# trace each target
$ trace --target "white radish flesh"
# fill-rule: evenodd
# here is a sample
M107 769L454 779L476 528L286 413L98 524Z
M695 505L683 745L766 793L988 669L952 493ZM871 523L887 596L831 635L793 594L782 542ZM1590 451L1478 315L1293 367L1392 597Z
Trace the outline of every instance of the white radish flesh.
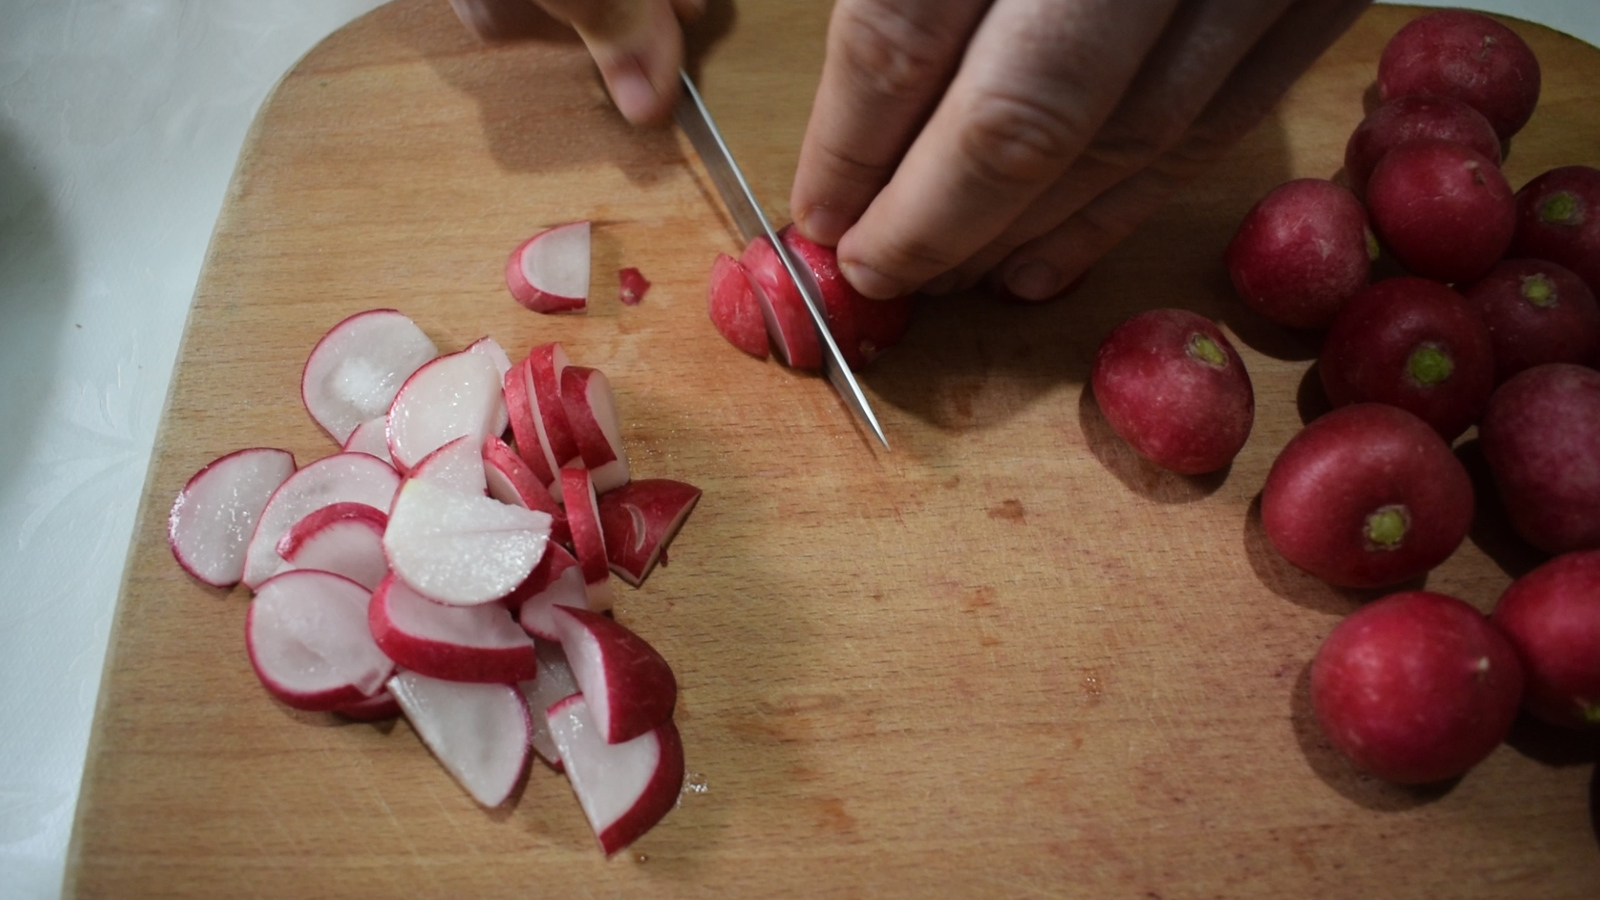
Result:
M576 694L553 705L546 713L552 735L561 755L564 770L604 853L610 855L632 843L662 819L676 804L684 779L684 761L681 740L672 720L633 740L619 744L606 744L601 738L582 694Z
M630 477L629 465L623 441L613 392L608 378L598 369L569 365L562 374L561 396L584 466L590 471L596 493L604 493L626 483Z
M512 362L503 347L491 336L483 336L465 348L465 352L482 354L489 358L495 364L496 370L502 377L512 366Z
M518 247L508 259L505 272L507 285L515 299L529 309L544 313L578 312L586 308L590 279L591 230L589 222L583 221L554 227L533 236Z
M482 354L461 352L440 357L421 367L401 388L389 411L387 436L390 454L397 468L407 473L431 452L459 437L470 436L477 447L487 435L501 433L505 427L507 412L501 389L501 380L493 362Z
M411 478L427 481L459 492L480 496L487 495L486 471L481 451L481 440L472 435L465 435L449 442L434 451L422 460L411 473Z
M338 503L312 512L291 527L279 542L277 551L287 564L286 569L309 569L329 572L346 577L372 591L389 572L382 546L382 537L387 521L386 513L364 504Z
M564 350L558 342L533 347L526 361L530 405L533 411L535 427L555 471L568 466L581 465L580 450L575 440L562 398L562 374L570 364Z
M392 465L387 443L387 413L378 417L367 421L358 426L344 443L342 448L343 452L361 452L374 456Z
M549 492L515 452L499 438L490 436L483 445L483 462L489 495L501 502L547 513L553 517L551 541L562 542L570 540L564 513Z
M289 528L315 510L340 502L360 503L381 510L389 509L401 480L393 467L366 453L339 453L314 462L300 469L276 490L259 517L246 554L243 583L254 588L287 565L277 551L277 545Z
M545 712L554 704L579 690L560 644L546 640L535 640L538 672L534 679L522 682L518 686L527 701L533 720L530 742L534 750L551 766L559 771L562 767L559 749L554 742Z
M394 666L374 642L367 625L368 589L342 576L313 570L288 571L262 583L247 613L246 632L249 657L261 681L274 696L295 709L325 711L347 707L379 692Z
M260 517L274 492L295 472L295 460L290 452L272 448L252 448L225 455L202 467L185 485L176 498L168 516L168 543L180 566L200 581L222 588L236 583L243 577L247 549Z
M518 615L519 624L529 634L546 640L559 642L560 638L553 617L553 609L559 605L583 609L590 608L590 601L582 570L574 557L558 544L551 544L547 552L546 559L541 562L545 578L520 605ZM603 611L610 606L603 606L595 611Z
M342 446L358 425L386 413L401 385L415 370L438 354L433 342L406 316L393 309L378 309L355 314L332 327L311 351L302 373L302 399L312 418Z
M517 625L508 609L496 603L472 607L447 606L428 600L391 576L382 582L374 593L368 610L369 626L379 647L402 668L428 676L455 681L508 684L536 677L537 659L532 638Z
M675 677L669 665L653 647L625 626L603 615L582 609L556 608L553 617L566 658L602 737L610 744L623 743L647 732L672 717L677 693Z
M465 606L497 601L510 593L527 578L544 554L552 521L548 514L505 504L490 498L461 493L413 478L405 483L395 500L384 537L385 550L392 572L421 595L438 602Z
M508 798L520 780L527 763L531 720L522 694L513 686L463 683L435 679L412 672L401 672L389 680L388 687L399 703L416 733L455 780L480 804L493 809Z

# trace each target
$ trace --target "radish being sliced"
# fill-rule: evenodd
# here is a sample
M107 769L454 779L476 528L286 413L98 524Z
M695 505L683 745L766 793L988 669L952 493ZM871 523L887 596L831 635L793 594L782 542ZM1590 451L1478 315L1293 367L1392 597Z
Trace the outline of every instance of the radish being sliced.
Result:
M401 482L398 474L385 462L365 453L339 453L314 462L300 469L276 490L259 517L247 551L242 581L253 589L287 564L277 551L278 542L294 524L319 508L342 502L360 503L381 510L389 509Z
M456 681L508 684L536 677L537 661L532 638L516 624L509 609L495 603L472 607L447 606L430 601L390 575L374 591L368 611L371 632L380 649L404 669L432 677Z
M536 457L538 463L530 463L530 467L537 473L547 471L554 473L548 487L553 498L559 503L564 501L558 472L563 466L550 442L536 388L534 372L534 358L531 354L517 369L523 383L515 389L526 399L529 412L528 424L533 428L532 441L528 450L523 451L520 438L518 447L525 459L530 455ZM580 461L571 464L580 465Z
M487 493L486 471L481 449L483 439L472 435L464 435L454 439L430 453L418 463L411 473L411 478L430 482L459 492L481 496Z
M563 470L561 474L567 499L566 506L568 525L573 537L573 547L583 575L591 608L610 608L612 602L609 572L603 533L599 521L595 489L589 470L571 468Z
M438 354L434 344L411 319L393 309L377 309L355 314L337 324L324 335L310 353L302 373L302 399L312 419L342 445L359 425L387 412L400 387L411 374Z
M237 583L244 573L247 549L256 524L274 492L295 472L295 460L289 451L271 448L252 448L231 453L210 462L192 476L178 494L168 515L168 544L180 566L201 581L221 588Z
M507 416L500 378L493 362L483 354L460 352L439 357L418 369L402 386L389 411L387 431L389 451L397 469L407 473L430 453L454 439L465 435L473 437L472 446L478 447L487 435L503 433Z
M515 299L529 309L543 313L579 312L586 308L590 279L590 222L583 221L553 227L528 239L513 252L506 265L507 286Z
M633 481L600 497L598 503L598 513L610 569L635 588L644 581L701 497L700 489L685 483L667 479L646 479Z
M549 492L515 452L498 437L487 438L482 449L483 462L489 495L501 502L547 513L553 517L551 540L562 543L569 541L570 537L564 513Z
M388 688L398 701L412 727L441 764L476 801L489 809L500 805L511 795L527 766L531 720L522 694L514 686L464 683L435 679L413 672L400 672L388 681Z
M609 380L599 369L569 365L561 374L561 398L584 466L590 471L596 493L604 493L627 482L630 476L628 461L621 434L614 396Z
M769 340L761 306L757 299L747 272L740 262L727 254L719 253L713 264L708 289L708 308L709 318L720 334L737 348L759 359L768 358Z
M817 284L831 333L845 360L852 367L865 366L883 350L899 341L908 327L911 313L911 298L903 297L882 301L869 299L859 293L844 277L838 263L836 250L810 241L791 224L780 231L779 235L798 262L808 268Z
M538 673L534 679L519 683L518 687L523 693L532 714L532 730L530 742L534 750L553 768L560 772L562 768L559 750L551 734L548 720L544 713L554 704L578 691L575 679L560 645L552 641L535 639Z
M537 431L555 471L568 466L581 465L580 449L575 439L562 396L562 374L571 363L559 342L534 346L527 357L529 398Z
M592 608L581 568L575 558L558 544L551 544L536 574L538 578L519 605L518 620L521 626L528 634L550 641L559 641L552 610L558 605L576 608Z
M362 452L376 457L392 465L387 442L387 413L358 425L341 447L344 452Z
M277 698L292 708L313 711L327 711L349 706L378 693L393 670L393 662L380 651L367 626L368 589L336 574L312 570L293 570L262 582L247 612L246 630L249 658L264 686Z
M637 268L627 267L619 271L619 302L626 306L635 306L639 304L648 290L652 285Z
M739 260L746 269L773 345L781 360L789 367L806 370L815 370L821 367L820 346L815 325L797 288L769 240L762 235L750 242Z
M468 606L496 601L506 596L527 578L545 552L552 517L544 513L501 503L491 498L462 493L421 480L409 479L401 488L391 509L383 544L392 572L409 586L431 600L452 605Z
M312 512L294 524L279 541L276 552L288 563L286 569L315 569L345 576L372 591L389 572L382 546L382 537L387 521L386 513L370 506L357 503L335 503Z
M558 479L548 452L540 438L531 399L531 383L526 359L506 373L502 381L504 398L507 406L510 426L518 455L550 493L556 502L560 502Z
M495 365L497 373L502 377L512 366L512 362L503 347L492 336L484 336L475 341L464 349L464 352L482 354L489 358Z
M606 743L617 744L636 738L671 718L677 694L675 676L665 659L645 640L621 624L604 615L580 609L556 607L552 616L567 660L597 726Z
M375 695L333 710L336 714L355 721L368 722L382 721L396 718L402 714L401 708L391 692L386 687Z
M546 713L552 735L561 755L564 770L604 853L609 855L629 845L660 821L675 806L682 788L685 770L681 740L673 722L669 719L654 730L623 744L606 744L602 739L581 693L556 702Z

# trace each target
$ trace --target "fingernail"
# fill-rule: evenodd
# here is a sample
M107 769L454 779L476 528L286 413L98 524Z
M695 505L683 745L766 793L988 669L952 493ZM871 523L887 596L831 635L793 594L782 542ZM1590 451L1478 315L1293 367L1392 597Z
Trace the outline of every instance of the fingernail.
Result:
M1061 275L1057 269L1045 262L1035 260L1023 264L1009 274L1005 279L1006 287L1014 294L1023 299L1036 301L1051 298L1060 288Z
M846 217L837 211L823 207L812 207L802 215L799 224L800 229L807 238L817 243L827 246L836 246L840 239L853 223Z
M611 84L611 92L618 109L630 122L639 123L650 121L653 117L659 104L659 96L642 70L635 65L618 72Z
M929 281L920 289L921 293L931 296L942 296L955 290L959 282L959 277L954 271L943 274Z
M841 261L840 266L844 276L860 293L870 298L884 300L896 298L904 293L904 288L899 282L863 264L849 261Z

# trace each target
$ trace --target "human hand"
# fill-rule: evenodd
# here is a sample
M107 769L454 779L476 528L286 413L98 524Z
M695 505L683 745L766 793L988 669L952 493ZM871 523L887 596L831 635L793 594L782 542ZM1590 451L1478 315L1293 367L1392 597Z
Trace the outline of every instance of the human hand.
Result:
M938 294L976 284L985 274L1022 300L1054 297L1250 129L1303 71L1356 19L1369 0L838 0L830 21L826 58L791 196L791 210L802 233L821 244L836 245L846 278L868 297L887 298L918 289Z

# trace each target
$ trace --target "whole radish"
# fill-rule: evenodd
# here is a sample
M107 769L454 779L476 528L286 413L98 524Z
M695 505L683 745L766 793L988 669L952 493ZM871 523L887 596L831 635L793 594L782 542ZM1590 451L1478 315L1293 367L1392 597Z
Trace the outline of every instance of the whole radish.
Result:
M1408 270L1417 275L1448 283L1469 281L1482 275L1502 257L1512 240L1516 222L1516 206L1512 190L1495 163L1463 144L1427 138L1402 144L1389 151L1376 165L1367 183L1366 200L1373 227L1381 241Z
M1572 270L1595 292L1600 296L1600 169L1576 165L1552 169L1531 180L1515 195L1516 225L1511 255L1554 261Z
M1600 550L1561 555L1517 579L1501 596L1490 618L1508 637L1519 653L1527 680L1523 704L1529 712L1554 724L1575 728L1600 728Z
M1561 362L1532 367L1511 378L1494 392L1478 429L1483 450L1514 530L1530 543L1551 554L1600 547L1600 371Z
M1556 263L1532 259L1504 260L1465 290L1465 296L1475 306L1488 328L1492 343L1497 384L1532 366L1554 362L1564 362L1593 366L1600 365L1600 307L1590 289L1574 272Z
M1247 213L1226 250L1224 260L1237 293L1251 307L1275 323L1298 328L1325 328L1346 300L1366 285L1378 247L1369 229L1366 211L1351 191L1325 180L1308 178L1289 181L1273 189Z
M1378 77L1379 96L1385 101L1416 94L1448 96L1464 101L1483 114L1503 141L1521 130L1537 106L1541 83L1540 66L1531 49L1515 32L1486 15L1462 10L1441 10L1419 16L1400 29L1385 46L1379 62Z
M1418 139L1437 139L1462 144L1476 151L1496 165L1501 164L1502 150L1500 140L1493 127L1483 115L1466 103L1451 97L1422 94L1399 97L1377 107L1362 120L1347 142L1344 160L1345 174L1353 190L1359 195L1363 194L1373 168L1388 151L1401 144Z

